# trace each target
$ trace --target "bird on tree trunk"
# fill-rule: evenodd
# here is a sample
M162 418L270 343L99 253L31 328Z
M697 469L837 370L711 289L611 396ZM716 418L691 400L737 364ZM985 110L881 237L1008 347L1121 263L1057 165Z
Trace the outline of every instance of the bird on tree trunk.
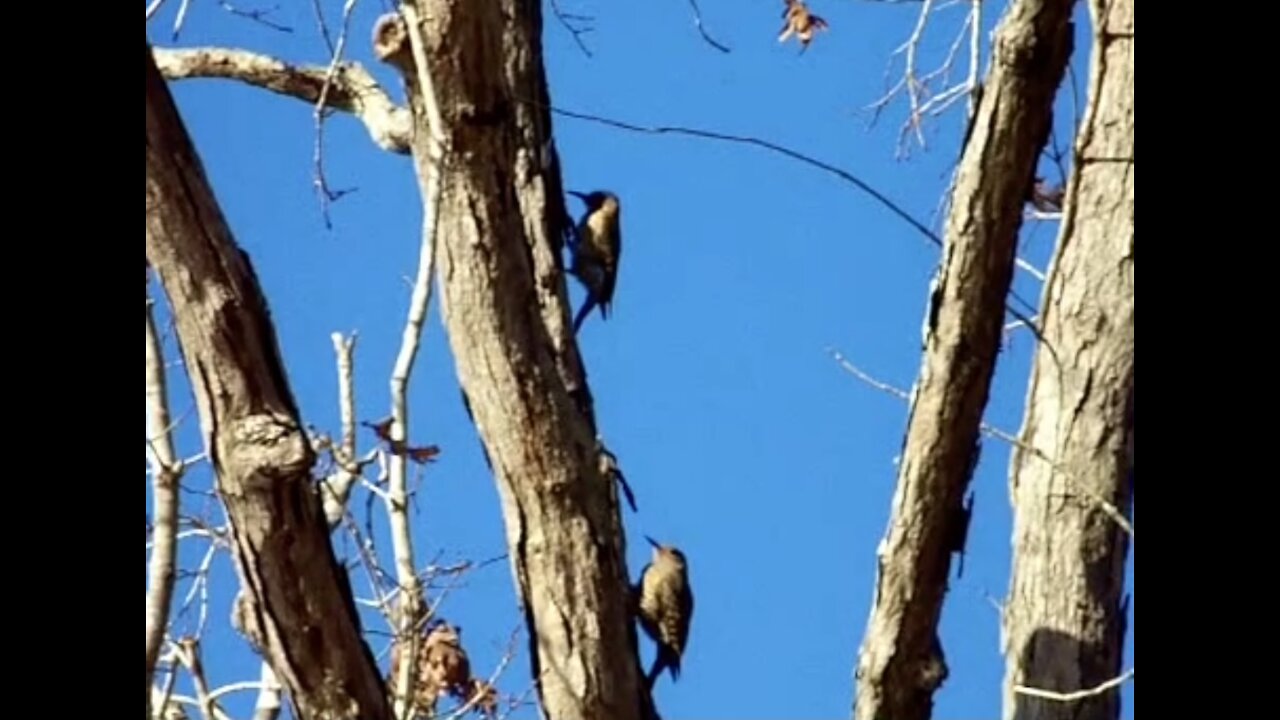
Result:
M683 651L686 647L694 605L694 600L688 579L687 564L684 554L674 546L663 545L646 535L646 539L654 548L651 562L643 569L640 582L633 589L639 622L646 633L656 644L656 657L646 678L647 686L651 689L662 671L669 668L673 681L678 681Z
M571 247L573 258L570 270L586 289L587 297L574 320L574 332L577 332L593 308L600 307L602 318L608 319L617 278L621 248L620 217L620 202L616 195L607 191L596 191L586 194L574 191L568 191L585 202L586 210L575 230Z

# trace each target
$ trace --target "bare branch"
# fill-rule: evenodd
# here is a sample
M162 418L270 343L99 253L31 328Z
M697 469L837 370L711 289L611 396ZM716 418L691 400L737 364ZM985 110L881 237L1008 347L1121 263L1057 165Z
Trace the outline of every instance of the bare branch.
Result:
M792 159L830 174L862 191L905 222L935 245L942 247L942 239L925 225L892 200L865 181L846 170L798 151L770 141L754 137L680 126L646 126L586 113L551 107L551 112L563 116L586 121L633 132L658 135L669 134L722 141L759 147ZM1040 343L1045 341L1033 321L1025 312L1006 306L1006 311L1014 318L1024 322ZM1008 296L1034 313L1034 306L1015 291L1011 291Z
M1026 443L1009 432L983 422L980 426L981 432L1031 454L1052 466L1073 482L1076 488L1087 495L1099 508L1131 537L1134 533L1133 526L1113 504L1089 490L1088 486L1073 478L1044 451ZM842 368L871 387L906 401L910 401L910 395L907 391L879 380L857 367L841 353L829 348L828 351Z
M328 111L327 104L345 49L349 33L350 23L356 0L345 0L343 7L342 26L336 45L334 45L329 65L326 69L324 83L313 110L315 133L313 152L314 175L313 182L320 200L322 216L327 229L331 228L330 205L349 191L336 191L330 188L323 168L323 130Z
M146 679L148 709L151 701L154 671L168 623L169 611L175 585L176 567L178 510L179 506L178 489L182 466L177 462L171 430L163 356L157 334L152 310L153 303L149 295L146 299L146 384L148 459L151 465L154 525L153 538L154 546L149 565L146 605Z
M279 6L258 10L247 10L241 9L226 0L218 0L218 5L231 14L253 21L271 29L284 33L292 33L292 27L277 23L270 19L270 15L277 10Z
M1046 277L1043 271L1037 268L1033 265L1020 257L1016 257L1015 262L1016 266L1029 274L1033 277L1042 282L1044 282Z
M759 147L795 160L828 173L857 188L868 195L920 233L933 244L941 247L942 239L898 204L855 175L834 165L773 142L754 137L681 126L646 126L586 113L552 107L551 111L558 115L591 122L633 132L658 135L669 134L722 141Z
M731 52L730 48L711 37L704 25L700 8L696 0L688 0L693 12L694 18L694 23L700 35L709 45L722 52L727 54Z
M341 454L336 471L325 480L327 490L323 495L326 519L332 528L340 522L359 472L359 467L352 467L349 461L356 457L355 414L355 402L353 373L355 333L345 339L339 332L333 332L331 338L337 360L339 395L339 405L342 437L338 448Z
M219 78L236 80L311 103L319 102L329 76L327 68L315 66L292 66L279 59L248 51L229 48L206 48L174 49L154 48L157 64L166 78L173 80L193 78ZM366 127L374 143L384 150L401 154L408 154L411 118L407 109L397 105L364 67L355 61L337 64L326 100L327 106L355 115Z
M971 0L971 7L965 20L944 57L934 69L926 72L922 70L920 54L929 25L930 17L955 4L959 1L937 3L933 0L913 0L922 4L916 22L909 36L893 53L893 57L902 56L904 64L903 75L889 90L867 107L872 113L871 124L875 123L880 114L896 97L905 92L908 99L908 116L901 129L896 155L900 158L908 154L909 138L913 136L920 147L927 147L923 129L924 121L927 115L940 115L962 98L968 97L970 118L976 110L981 39L981 0ZM964 82L949 86L951 74L967 36L969 42L968 71ZM937 91L934 84L939 84L945 89Z
M568 13L561 8L559 0L549 0L554 15L562 26L567 30L577 46L588 57L592 57L592 53L586 45L581 36L594 30L590 23L593 18L583 15Z
M1034 688L1022 685L1014 685L1014 692L1021 695L1062 702L1073 702L1100 695L1121 685L1134 678L1134 667L1118 676L1108 680L1093 687L1070 692L1060 692Z
M415 65L419 94L427 120L430 167L423 182L424 216L418 267L400 347L391 376L392 419L391 434L392 441L406 442L408 435L408 389L431 299L436 260L436 232L440 209L442 167L448 147L442 133L443 123L432 76L426 60L422 26L416 8L409 3L401 7ZM394 683L395 713L397 717L405 717L405 707L412 703L411 692L416 670L420 640L417 623L426 619L421 616L422 590L414 566L407 509L407 457L401 453L392 453L390 460L390 479L387 503L397 578L401 594L398 617L397 642L408 650L407 660L400 663Z
M969 89L968 94L968 118L971 122L977 110L979 74L981 68L982 26L982 0L971 0L972 7L968 21L970 45L970 52L968 74L966 85Z
M332 57L335 53L335 45L323 11L321 0L312 0L311 4L314 17L316 21L319 33L324 41L327 49Z

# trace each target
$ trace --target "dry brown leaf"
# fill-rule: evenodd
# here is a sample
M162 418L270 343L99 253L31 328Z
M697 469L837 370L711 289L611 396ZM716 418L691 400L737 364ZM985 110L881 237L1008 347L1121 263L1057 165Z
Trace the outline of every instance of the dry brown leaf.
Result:
M443 621L432 626L428 632L424 642L419 682L436 688L437 697L447 691L463 701L470 695L471 678L469 659L461 644L459 630Z
M790 37L794 35L802 46L802 53L806 50L816 31L828 29L828 23L821 17L812 13L802 0L785 0L786 7L782 16L784 20L784 25L778 39L779 42L784 42Z

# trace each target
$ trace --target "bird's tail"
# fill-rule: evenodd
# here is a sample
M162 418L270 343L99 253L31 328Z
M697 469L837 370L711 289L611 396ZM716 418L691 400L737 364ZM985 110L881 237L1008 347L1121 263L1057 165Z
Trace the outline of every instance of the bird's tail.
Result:
M647 685L651 689L664 669L669 670L673 681L678 681L680 673L680 657L673 652L665 648L659 647L654 661L649 673L646 678Z
M575 336L590 313L597 303L594 298L588 297L585 301L574 319L573 328Z

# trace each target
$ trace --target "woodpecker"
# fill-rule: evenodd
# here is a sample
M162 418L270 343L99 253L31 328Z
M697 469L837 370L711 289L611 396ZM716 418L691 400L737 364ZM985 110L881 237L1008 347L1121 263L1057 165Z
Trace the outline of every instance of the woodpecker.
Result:
M576 229L574 241L571 246L573 256L571 271L583 285L587 292L587 297L574 320L574 332L577 332L594 307L600 306L602 318L607 319L611 306L617 275L621 250L620 215L620 202L616 195L607 191L596 191L586 194L574 191L568 191L585 202L586 209Z
M669 668L673 681L678 681L682 655L687 643L690 623L694 608L694 600L688 579L686 558L675 546L663 545L645 535L653 549L652 562L643 569L640 582L633 590L638 619L643 629L656 644L656 656L646 679L648 688L652 688L663 669Z

